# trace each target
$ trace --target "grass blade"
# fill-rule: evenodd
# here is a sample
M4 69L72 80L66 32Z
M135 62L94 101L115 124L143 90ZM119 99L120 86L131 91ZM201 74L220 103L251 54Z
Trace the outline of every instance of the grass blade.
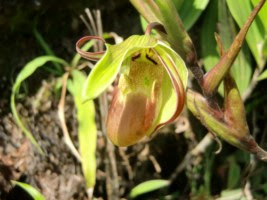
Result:
M45 200L45 197L36 189L30 185L25 183L16 181L12 181L12 184L15 185L19 186L20 187L24 190L35 200Z
M35 139L32 134L26 127L21 120L21 119L16 109L15 96L19 91L20 86L22 82L34 73L38 68L43 66L46 62L53 61L59 63L66 66L69 64L67 62L62 59L52 56L43 56L36 58L25 65L18 75L14 84L12 88L11 101L11 109L14 117L19 127L40 152L43 154L43 152Z
M141 195L157 190L168 186L171 183L167 180L159 179L155 180L151 180L143 182L133 188L130 193L130 197L133 198L134 198Z
M34 29L33 32L36 39L47 55L54 56L55 56L55 54L51 48L50 48L48 44L44 39L40 33L37 29ZM62 69L58 63L56 62L52 62L56 69L56 73L59 74L63 73L62 72Z

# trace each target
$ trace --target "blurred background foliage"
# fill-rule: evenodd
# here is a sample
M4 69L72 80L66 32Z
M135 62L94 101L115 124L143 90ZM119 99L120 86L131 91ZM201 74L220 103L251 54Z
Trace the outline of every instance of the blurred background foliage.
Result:
M115 32L124 39L133 34L142 34L146 23L141 19L139 15L127 0L83 0L79 1L69 0L64 1L38 0L19 1L15 0L1 0L0 5L0 113L1 120L0 163L0 199L15 199L23 193L15 187L11 188L10 179L26 182L39 190L48 199L87 199L86 188L80 164L69 152L63 141L63 136L60 130L56 128L50 130L41 116L50 116L51 120L58 120L54 111L60 99L60 87L55 84L57 78L63 76L64 67L60 67L60 71L52 71L51 63L46 64L44 70L38 70L22 84L17 107L23 118L23 122L27 121L36 139L49 156L45 159L32 147L27 148L26 155L22 158L22 153L12 154L21 148L23 139L18 139L11 133L22 134L17 130L6 128L15 125L10 116L9 101L12 87L19 72L25 64L37 57L47 54L40 41L39 33L56 56L70 61L75 53L75 43L80 37L90 34L78 16L83 14L85 8L100 9L102 18L104 33ZM219 155L214 154L217 147L210 137L209 144L203 151L193 154L195 147L202 142L207 132L205 128L185 110L182 115L176 123L162 130L160 134L150 142L145 141L132 147L107 149L104 136L98 133L96 156L97 169L94 196L98 199L134 198L141 199L220 199L228 200L241 199L267 199L267 183L266 164L258 161L247 153L237 149L223 142L223 148ZM207 71L220 59L214 36L214 32L218 33L222 39L225 48L228 48L235 35L258 0L173 0L185 26L193 40L199 56L199 62ZM265 5L252 27L240 54L233 67L232 73L244 98L250 130L252 134L265 150L266 149L267 119L266 67L267 49L267 18ZM75 113L75 104L81 106L79 100L73 101L67 94L66 101L67 107L66 115L74 145L79 146L77 123L77 117ZM52 102L48 109L39 108L35 111L34 102L44 85L44 80L53 86L46 95L41 96L42 101ZM60 181L66 181L71 178L73 174L83 180L72 187L73 191L69 190L63 196L65 185L56 178L64 176ZM28 164L23 168L18 167L15 163L8 164L9 155L16 156L25 163L33 163L30 168ZM115 156L116 173L114 178L114 168L111 172L108 164L111 149ZM101 129L101 117L99 113L99 102L95 102L97 129ZM52 183L37 176L43 173L51 180L51 173L58 187L52 187ZM117 194L107 191L113 187L115 183L119 183ZM69 92L75 96L74 85L69 85ZM13 149L8 144L14 141L18 143ZM47 163L40 167L37 162ZM48 126L58 127L59 123ZM25 161L25 157L34 161ZM30 196L25 195L25 199L30 199ZM47 129L44 134L40 130ZM46 191L45 186L51 188ZM195 88L193 80L191 84ZM28 113L24 115L26 109ZM58 137L54 138L57 133Z

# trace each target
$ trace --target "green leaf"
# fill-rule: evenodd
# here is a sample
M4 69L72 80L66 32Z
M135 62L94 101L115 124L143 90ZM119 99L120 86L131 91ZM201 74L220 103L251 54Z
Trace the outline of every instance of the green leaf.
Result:
M252 72L250 60L250 56L249 51L246 45L243 45L243 46L231 68L231 71L239 90L241 94L245 92L247 88L250 83L251 75L252 77ZM218 23L219 34L223 44L225 50L229 49L230 46L236 35L236 30L234 22L227 8L226 4L226 0L220 0L218 8L219 7L218 11L219 17L219 25Z
M261 9L258 14L259 18L260 19L262 24L263 24L265 31L265 35L267 35L267 4L265 3ZM260 1L261 0L251 0L251 1L255 7Z
M263 26L257 17L256 20L252 23L251 27L250 27L246 37L246 40L251 51L257 63L260 68L264 66L264 62L262 52L262 47L264 40L264 30ZM237 23L239 27L242 27L245 23L249 15L252 11L252 6L250 0L227 0L227 4L230 11L232 15Z
M106 44L106 52L101 59L95 66L88 77L85 83L83 91L83 101L89 100L95 98L101 94L115 79L120 70L120 68L126 58L134 52L140 49L145 48L150 48L154 47L157 43L156 39L148 35L144 36L133 35L123 42L119 44L115 45L110 45Z
M214 32L216 32L216 28L218 20L218 1L216 0L215 1L211 1L211 2L208 7L206 12L201 30L201 51L203 59L204 65L205 70L208 71L216 64L218 63L219 59L219 55L217 51L215 38L214 36Z
M263 80L267 78L267 70L266 70L262 73L261 74L258 78L259 82L261 80Z
M84 174L86 180L86 184L87 188L93 188L95 184L96 174L96 157L95 153L96 153L97 132L95 120L95 109L93 100L82 103L82 88L86 80L86 76L81 72L77 70L72 70L72 80L69 80L67 87L69 91L70 91L74 98L75 104L77 110L78 130L79 147L81 156L83 174Z
M33 144L37 147L39 151L43 154L43 153L40 146L39 146L37 142L34 138L32 134L26 127L22 122L18 113L16 109L15 100L15 95L18 93L21 83L35 72L35 70L42 66L46 63L50 61L56 62L66 66L69 64L64 61L65 60L52 56L43 56L36 58L25 65L18 75L14 84L12 88L11 101L11 109L14 117L19 127L25 134Z
M223 190L221 193L221 194L220 198L215 199L217 200L231 200L229 199L234 200L247 200L247 199L244 195L242 189L237 189L233 190Z
M214 0L212 1L211 1L208 7L206 12L201 30L201 53L203 58L204 68L207 73L213 66L215 66L219 61L220 57L217 49L217 45L214 34L217 31L216 26L217 28L218 18L218 0ZM221 83L218 90L221 95L223 94L223 86Z
M159 180L152 180L144 182L136 186L131 190L130 195L131 198L135 198L136 197L147 193L150 192L166 187L171 183L167 180L157 179Z
M36 39L47 55L54 56L55 56L55 54L51 48L50 48L48 44L44 39L42 35L40 34L41 33L36 30L38 29L34 29L33 32ZM53 62L53 66L54 65L56 69L56 73L59 74L63 73L62 72L62 69L58 63L57 62Z
M267 183L264 183L262 186L262 188L266 195L267 193Z
M189 30L194 24L200 16L207 6L209 2L209 0L184 0L183 3L178 11L181 18L181 20L182 20L186 30Z
M76 67L78 64L81 58L80 54L76 53L71 62L71 66ZM85 44L81 49L81 50L86 51L88 50L93 46L94 42L95 41L91 40Z
M30 185L25 183L16 181L12 181L12 184L16 185L20 187L26 191L34 200L45 200L45 197L36 189Z
M241 170L238 164L237 164L234 160L230 162L230 165L228 173L227 186L228 189L234 189L237 185L240 179Z
M214 35L214 32L219 31L219 35L222 41L223 45L226 51L230 47L231 43L236 35L236 32L233 20L230 15L225 3L221 0L222 1L212 1L209 6L206 13L203 24L201 34L201 43L202 53L204 65L205 70L208 71L219 62L220 57ZM241 94L246 90L250 82L251 77L252 73L248 50L246 46L243 46L231 69L232 74L236 82ZM223 96L223 88L221 83L219 89L219 93ZM215 28L218 27L218 30Z
M263 45L263 52L262 50L263 55L267 58L267 37ZM266 32L267 34L267 29ZM267 4L266 3L266 5L267 5Z
M173 2L177 10L178 11L179 11L184 2L184 0L173 0Z

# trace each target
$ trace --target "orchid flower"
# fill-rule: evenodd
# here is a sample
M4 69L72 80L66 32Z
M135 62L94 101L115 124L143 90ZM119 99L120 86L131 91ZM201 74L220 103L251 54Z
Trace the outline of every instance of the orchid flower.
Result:
M92 70L87 79L83 89L83 97L84 101L96 98L109 87L109 85L116 81L106 123L108 137L116 146L128 146L136 143L146 136L151 136L160 128L174 121L178 117L182 110L185 102L185 89L187 84L188 72L184 62L178 54L166 43L157 39L150 35L134 35L119 44L111 45L106 43L106 51L93 53L91 52L85 52L80 49L80 46L90 39L104 40L95 36L88 36L81 39L77 42L77 50L85 59L95 60L100 59Z

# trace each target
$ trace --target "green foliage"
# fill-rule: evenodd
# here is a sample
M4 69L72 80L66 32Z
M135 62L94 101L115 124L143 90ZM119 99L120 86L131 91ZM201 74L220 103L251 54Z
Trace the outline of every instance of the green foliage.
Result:
M228 173L227 186L228 189L234 189L236 187L240 180L241 176L240 177L241 173L241 170L235 159L233 159L235 158L231 159L229 164L230 164Z
M267 70L265 70L258 78L258 80L263 80L267 78Z
M43 49L46 54L52 56L56 56L52 49L49 46L45 40L37 29L34 29L33 32L35 37L37 41ZM54 70L50 68L47 69L51 71L51 72L56 74L57 75L63 74L62 73L63 71L61 65L60 67L59 63L55 62L52 61L53 64L55 68L55 70Z
M81 158L83 172L86 180L86 184L87 188L93 188L95 183L96 174L96 159L95 155L96 145L96 141L97 133L95 121L95 110L93 101L89 101L85 103L82 103L82 87L85 81L85 75L77 70L71 70L72 79L68 81L68 88L69 92L73 95L77 111L78 129L78 135ZM20 87L24 80L31 76L39 67L44 67L47 62L53 62L55 67L60 66L63 70L62 66L69 67L70 65L69 63L62 59L54 56L49 55L45 56L38 57L26 64L20 72L17 77L12 89L11 102L11 107L13 115L19 127L25 134L29 139L38 149L42 154L44 154L41 148L30 131L22 121L16 109L15 97L18 93ZM37 39L48 54L54 54L48 45L37 31L35 32ZM78 66L81 56L76 53L71 62L72 67L75 68ZM85 51L92 47L93 42L88 42L81 48ZM75 148L70 138L65 138L72 147Z
M226 190L222 191L220 198L217 198L217 200L230 200L228 199L235 200L244 200L248 199L244 196L242 189L236 189L234 190Z
M201 51L203 59L204 66L207 72L208 71L219 61L219 55L216 48L216 43L214 35L214 32L216 32L216 25L218 21L218 4L217 0L213 1L211 1L204 16L203 27L202 25L201 32Z
M256 18L256 19L252 24L247 34L246 39L246 40L255 59L258 65L258 67L262 68L263 67L265 62L263 59L262 51L261 47L263 44L265 31L261 21ZM252 6L250 0L237 0L233 1L231 0L227 0L227 4L230 11L235 20L239 26L240 27L242 27L247 19L247 18L251 12L253 7ZM266 19L263 20L266 21Z
M12 181L13 184L18 186L22 188L24 190L35 200L45 200L45 197L36 189L30 185L25 183L16 181Z
M234 78L240 92L242 94L245 92L249 85L252 74L252 68L250 60L250 56L248 48L244 45L239 53L239 54L236 59L231 68L231 73ZM220 0L218 6L218 14L218 18L219 34L221 38L225 50L229 49L232 41L233 41L237 33L234 22L227 8L225 0Z
M180 6L179 7L178 12L184 25L186 30L189 30L195 23L205 9L209 2L209 0L183 0Z
M220 57L214 35L214 32L218 32L223 44L225 51L230 47L231 43L236 35L236 30L235 25L231 16L225 4L225 0L219 1L215 0L211 2L204 20L201 32L201 43L202 53L204 64L206 71L209 71L214 65L218 63ZM245 45L241 50L234 63L231 69L232 74L236 82L238 87L241 94L245 92L249 85L252 74L251 65L249 53L248 49ZM220 94L223 95L223 88L222 85L219 89ZM218 27L218 29L215 28Z
M258 15L260 19L262 24L263 24L265 31L265 36L267 33L266 34L267 27L267 19L266 21L267 17L267 7L266 2L265 4L262 8L258 14ZM259 0L251 0L252 4L255 6L261 1Z
M136 186L131 190L130 195L131 198L135 198L141 195L166 187L171 183L167 180L157 179L159 180L151 180L143 182Z
M75 104L77 110L78 130L79 147L81 156L82 166L83 171L86 181L87 188L93 188L95 184L96 172L96 158L95 154L96 148L97 131L95 121L95 111L94 104L93 100L82 103L82 88L86 80L86 76L81 72L77 70L72 70L72 80L68 80L68 89L74 98Z
M205 10L210 0L189 0L191 1L185 0L173 0L173 2L180 16L186 30L190 30L199 18L204 10ZM141 24L143 31L145 31L148 24L146 20L141 16L140 17Z
M17 123L20 128L30 140L38 149L39 151L43 153L40 146L39 146L37 142L34 138L32 134L26 127L23 123L16 109L15 102L15 96L18 92L22 82L30 76L39 68L45 65L47 62L52 61L59 63L65 66L69 65L63 60L59 58L52 56L40 56L42 57L38 57L26 64L18 75L14 84L12 88L11 101L11 109L14 117Z

